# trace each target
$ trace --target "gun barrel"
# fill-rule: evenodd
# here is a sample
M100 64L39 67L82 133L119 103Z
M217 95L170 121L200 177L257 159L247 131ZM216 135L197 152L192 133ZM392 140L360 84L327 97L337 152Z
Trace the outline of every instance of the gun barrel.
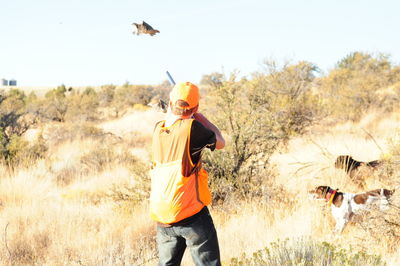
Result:
M171 84L174 85L176 84L174 80L168 71L166 71L166 73L168 77Z

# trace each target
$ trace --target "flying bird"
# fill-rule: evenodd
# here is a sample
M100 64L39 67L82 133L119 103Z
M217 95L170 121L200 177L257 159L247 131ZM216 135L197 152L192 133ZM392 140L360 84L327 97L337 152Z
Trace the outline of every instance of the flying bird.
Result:
M148 24L144 21L143 20L142 24L134 23L131 24L136 26L136 32L134 31L133 33L137 35L144 34L148 34L152 36L156 35L154 34L161 32L158 30L153 29L153 27Z

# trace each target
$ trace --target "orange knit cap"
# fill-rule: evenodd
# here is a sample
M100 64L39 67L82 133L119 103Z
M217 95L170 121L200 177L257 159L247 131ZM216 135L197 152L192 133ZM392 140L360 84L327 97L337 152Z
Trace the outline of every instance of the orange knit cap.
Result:
M199 91L198 87L190 82L183 82L175 85L172 90L170 94L170 100L174 106L178 100L182 100L188 103L188 106L185 107L177 106L179 108L186 109L190 109L196 107L199 103L199 97L200 99Z

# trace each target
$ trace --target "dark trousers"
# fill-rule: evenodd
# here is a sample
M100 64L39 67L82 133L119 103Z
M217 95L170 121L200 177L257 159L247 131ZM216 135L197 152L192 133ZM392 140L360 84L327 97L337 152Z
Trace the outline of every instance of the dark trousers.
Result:
M192 258L196 266L205 265L221 265L220 260L220 256L218 240L216 230L212 218L206 206L198 215L187 224L181 225L174 225L169 227L157 226L157 240L159 255L159 265L180 265L186 247L189 247Z

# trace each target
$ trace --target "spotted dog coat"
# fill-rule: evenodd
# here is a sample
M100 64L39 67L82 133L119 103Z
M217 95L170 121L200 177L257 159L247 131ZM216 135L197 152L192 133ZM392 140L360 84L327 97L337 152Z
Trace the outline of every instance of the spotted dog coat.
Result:
M332 215L336 222L335 232L340 233L342 232L345 226L353 216L362 210L370 209L375 204L379 204L380 209L384 210L388 208L388 200L394 192L394 190L383 189L377 189L366 192L356 194L354 193L340 192L331 188L328 186L319 186L308 192L312 195L313 199L327 200L331 208Z

